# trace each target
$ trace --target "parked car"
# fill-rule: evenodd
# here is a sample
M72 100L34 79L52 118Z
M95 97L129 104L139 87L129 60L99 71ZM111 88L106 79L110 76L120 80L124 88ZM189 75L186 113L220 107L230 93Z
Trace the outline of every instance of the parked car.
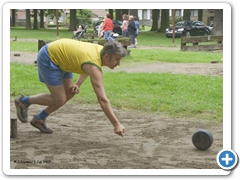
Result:
M209 27L208 25L209 30L212 31L213 23L211 23Z
M180 21L176 23L175 26L182 26L183 25L185 21Z
M117 34L122 35L122 28L121 30L122 21L118 20L113 20L114 28L113 32L115 33L119 33ZM94 29L94 33L97 34L98 34L98 29L100 25L103 21L102 19L101 21L97 21L95 24Z
M185 21L179 21L181 22L177 22L175 25L175 37L181 37L182 35L182 25L183 25ZM172 27L172 26L166 29L166 36L168 37L172 37L173 32Z
M203 22L199 21L186 21L180 26L176 26L175 29L175 37L188 36L202 36L210 34L211 31L210 30ZM172 28L168 28L168 32L166 28L166 36L168 37L172 37Z

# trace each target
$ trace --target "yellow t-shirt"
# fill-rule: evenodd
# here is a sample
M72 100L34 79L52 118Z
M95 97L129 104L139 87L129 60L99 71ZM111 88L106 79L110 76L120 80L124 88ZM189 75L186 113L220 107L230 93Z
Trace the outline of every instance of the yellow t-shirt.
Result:
M49 43L48 48L48 52L51 60L57 65L64 71L66 72L70 72L80 74L86 74L82 69L82 65L86 63L89 63L97 66L101 71L102 63L100 55L100 51L102 50L103 46L96 44L86 42L82 42L77 40L69 39L60 39Z

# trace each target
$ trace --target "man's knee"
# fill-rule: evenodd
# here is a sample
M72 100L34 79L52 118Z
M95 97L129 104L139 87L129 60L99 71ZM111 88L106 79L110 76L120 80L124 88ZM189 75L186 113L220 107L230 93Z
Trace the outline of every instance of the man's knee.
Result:
M67 102L67 98L63 96L61 97L55 97L54 100L54 105L60 107L62 106Z

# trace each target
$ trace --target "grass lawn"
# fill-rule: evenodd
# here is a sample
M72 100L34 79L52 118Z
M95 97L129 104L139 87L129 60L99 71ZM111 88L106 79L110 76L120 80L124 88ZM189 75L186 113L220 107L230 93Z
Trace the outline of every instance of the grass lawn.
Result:
M217 77L198 75L192 75L172 74L168 73L160 74L154 73L150 74L144 73L134 73L116 72L114 73L106 71L104 74L104 84L107 95L111 102L113 107L125 109L131 109L150 112L161 112L168 116L179 117L185 117L203 119L213 121L222 122L223 112L223 77ZM158 62L208 63L212 60L218 60L222 59L223 53L199 52L186 52L164 49L150 49L146 50L136 48L131 50L131 55L125 58L122 62L122 66L126 66L143 63ZM11 63L10 78L10 96L13 98L21 94L28 95L39 94L37 93L48 92L47 88L43 84L38 81L37 68L35 65L28 65L15 63ZM172 47L172 40L165 37L165 35L160 33L143 31L139 33L138 41L143 46ZM56 31L52 29L44 30L25 30L16 28L12 28L11 33L11 39L16 35L22 39L56 39ZM84 103L97 103L96 96L92 88L88 77L82 86L80 94L70 101L78 101ZM11 41L11 51L16 51L37 52L37 43L15 41ZM60 29L60 37L71 38L72 32L67 31L67 29ZM180 39L176 38L174 47L180 47ZM76 81L77 74L73 77Z
M222 77L215 77L199 75L176 75L168 73L163 74L151 73L153 74L143 73L131 73L119 72L115 73L109 72L104 72L104 84L107 95L114 107L126 109L132 109L151 112L161 112L169 116L180 117L189 117L201 119L212 120L222 122L222 93L223 95L222 86L223 86ZM38 81L37 67L33 65L27 65L15 63L11 63L11 70L10 77L11 81L10 88L11 92L10 93L13 98L22 94L27 95L31 95L49 91L47 89L43 84ZM82 86L80 95L72 99L72 101L78 101L84 103L97 103L96 95L93 91L90 81L87 79ZM78 75L74 75L75 82Z

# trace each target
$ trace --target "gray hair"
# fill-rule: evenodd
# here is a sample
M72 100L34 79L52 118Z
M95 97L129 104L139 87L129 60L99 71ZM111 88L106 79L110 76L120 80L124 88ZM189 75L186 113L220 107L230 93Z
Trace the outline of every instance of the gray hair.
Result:
M105 42L103 49L101 51L101 58L106 54L108 54L110 57L114 55L118 55L122 57L125 57L127 54L126 50L122 45L122 44L114 40L110 41L109 40L106 44Z

